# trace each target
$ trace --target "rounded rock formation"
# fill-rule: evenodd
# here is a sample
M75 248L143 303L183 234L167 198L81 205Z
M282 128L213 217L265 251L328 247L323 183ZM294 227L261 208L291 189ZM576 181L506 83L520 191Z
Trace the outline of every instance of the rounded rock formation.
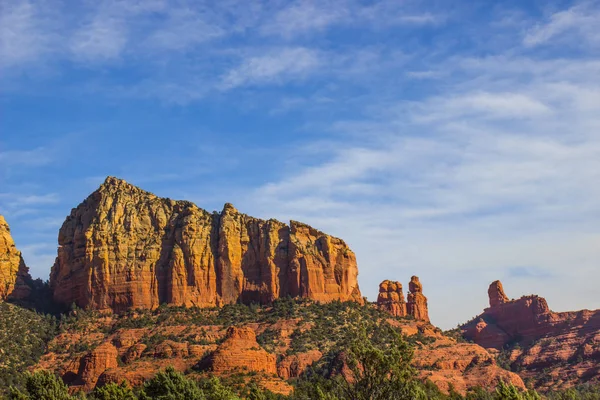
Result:
M230 327L227 332L225 341L213 352L209 358L208 364L211 371L217 374L222 374L239 371L252 372L263 372L269 374L277 374L276 360L276 356L267 352L257 343L255 333L251 328L245 327Z

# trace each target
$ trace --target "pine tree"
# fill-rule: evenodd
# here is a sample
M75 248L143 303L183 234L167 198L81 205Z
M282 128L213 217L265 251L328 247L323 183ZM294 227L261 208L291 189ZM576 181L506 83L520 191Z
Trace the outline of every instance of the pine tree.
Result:
M25 393L13 387L10 388L8 399L11 400L73 400L73 397L69 395L68 388L61 379L49 371L39 371L32 374L30 373L26 373L25 380Z
M90 395L90 400L138 400L130 386L125 382L124 382L119 385L115 383L110 383L104 386L99 388L95 388L93 392Z
M164 371L160 371L155 377L145 383L139 397L142 400L206 400L204 394L194 381L187 378L182 374L178 372L172 367L167 367Z

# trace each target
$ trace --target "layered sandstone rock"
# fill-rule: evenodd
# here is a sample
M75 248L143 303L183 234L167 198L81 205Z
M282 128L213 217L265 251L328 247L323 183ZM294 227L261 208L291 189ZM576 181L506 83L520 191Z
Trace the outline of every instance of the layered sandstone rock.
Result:
M233 372L263 372L267 374L277 374L276 355L268 353L257 344L255 332L251 328L245 327L241 328L235 327L230 327L227 332L226 339L210 356L208 363L211 371L217 374L221 374Z
M82 385L85 390L90 390L94 388L100 376L107 370L118 367L118 360L117 362L118 352L116 347L109 343L104 343L90 352L81 359L78 376L81 381Z
M11 235L9 226L2 215L0 215L0 301L8 298L23 299L27 297L31 291L29 284L31 280L27 267L24 262L20 251L18 251Z
M226 204L222 212L208 212L187 201L176 201L158 197L116 178L110 177L69 215L60 230L58 256L51 272L50 281L56 302L68 305L74 302L81 307L118 311L134 308L155 308L164 303L189 306L217 306L238 301L266 303L283 296L304 297L319 301L345 300L362 301L357 280L358 271L354 254L342 240L327 235L299 222L292 221L289 226L276 220L262 220L240 213L231 204Z
M536 295L524 296L516 300L509 300L504 293L501 283L497 281L491 284L488 291L490 303L490 307L472 321L462 326L463 336L486 348L509 351L512 365L519 369L521 376L532 379L537 387L543 389L548 382L547 375L551 374L553 387L567 387L581 381L600 381L600 310L593 311L585 310L574 312L552 312L545 299Z
M398 317L403 317L407 315L407 308L402 288L402 284L400 282L385 280L379 286L379 294L377 300L378 307L388 312L392 315Z
M409 291L407 305L407 314L413 316L417 320L429 322L427 299L423 294L423 288L417 276L412 276L409 285Z

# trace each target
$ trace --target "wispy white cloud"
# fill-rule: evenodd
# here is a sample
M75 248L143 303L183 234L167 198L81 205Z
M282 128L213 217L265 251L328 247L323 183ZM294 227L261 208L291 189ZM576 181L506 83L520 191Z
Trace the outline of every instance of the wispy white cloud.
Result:
M22 166L37 167L49 164L54 161L54 153L53 149L45 147L39 147L31 150L0 150L0 165L7 167Z
M570 43L577 45L582 41L586 44L595 45L600 45L600 33L598 29L600 25L600 7L597 6L597 2L591 1L576 5L566 10L559 11L552 14L546 22L538 24L530 29L528 31L524 38L524 44L527 46L536 46L553 43L561 44L572 35L576 35L576 40Z
M335 123L332 128L339 134L346 134L335 146L323 145L330 156L311 165L292 165L282 178L257 189L253 207L310 222L345 238L358 251L362 271L370 271L361 277L364 292L374 299L378 281L388 278L405 279L416 272L433 287L428 293L434 322L450 328L456 321L456 315L448 315L446 307L461 309L464 320L476 314L485 303L485 283L495 279L506 279L515 291L535 291L547 297L558 308L598 307L561 285L565 278L565 265L569 264L569 275L588 291L584 277L597 276L597 224L600 208L595 200L600 196L597 182L600 177L600 101L600 87L591 74L582 75L581 71L597 68L594 62L562 59L540 61L526 57L502 55L506 63L499 64L487 59L451 59L443 66L453 81L437 94L417 101L379 104L370 118ZM472 293L476 283L481 286L480 303L465 306L465 296L456 295L461 284ZM535 265L535 275L546 277L542 281L530 275L515 273L515 266ZM318 159L311 145L301 159Z
M283 80L289 80L300 79L310 71L315 69L319 66L320 62L318 53L313 50L301 47L294 48L284 48L271 50L265 54L250 56L242 61L241 65L231 70L225 74L222 80L222 87L225 89L231 89L240 86L260 83L275 84L279 83Z
M128 38L127 28L123 21L111 16L101 16L99 15L76 31L70 41L70 50L75 59L85 61L105 61L117 59L125 49Z
M53 27L49 20L48 16L40 15L39 10L33 2L5 0L0 5L0 66L6 68L30 63L38 59L42 55L53 51L53 41L55 34Z
M44 280L48 279L47 272L51 267L53 265L56 258L56 245L49 244L48 242L39 242L26 245L21 245L17 244L17 246L21 252L25 255L25 261L30 270L30 274L35 278L40 276Z
M455 97L446 97L438 99L432 99L425 103L419 104L418 119L421 121L425 120L455 118L459 115L466 117L470 116L482 118L501 119L526 118L538 117L542 115L546 115L551 113L551 109L541 101L532 98L526 94L510 92L506 93L475 92Z
M322 1L318 2L308 1L297 1L275 13L275 14L261 29L264 34L273 35L281 35L287 38L308 33L314 34L327 28L331 25L349 20L351 16L348 2L342 1Z
M170 11L166 18L166 23L154 32L148 37L146 45L150 47L153 51L170 50L183 51L195 46L225 35L227 33L226 29L214 24L207 20L206 15L194 11L188 8L180 8Z

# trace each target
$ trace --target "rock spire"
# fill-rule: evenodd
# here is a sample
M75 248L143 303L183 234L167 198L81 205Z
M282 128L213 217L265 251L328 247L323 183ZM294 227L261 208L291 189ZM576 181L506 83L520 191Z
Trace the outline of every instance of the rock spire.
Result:
M409 291L407 305L407 313L412 316L417 320L429 322L427 299L423 294L423 288L417 276L412 276L409 285Z

